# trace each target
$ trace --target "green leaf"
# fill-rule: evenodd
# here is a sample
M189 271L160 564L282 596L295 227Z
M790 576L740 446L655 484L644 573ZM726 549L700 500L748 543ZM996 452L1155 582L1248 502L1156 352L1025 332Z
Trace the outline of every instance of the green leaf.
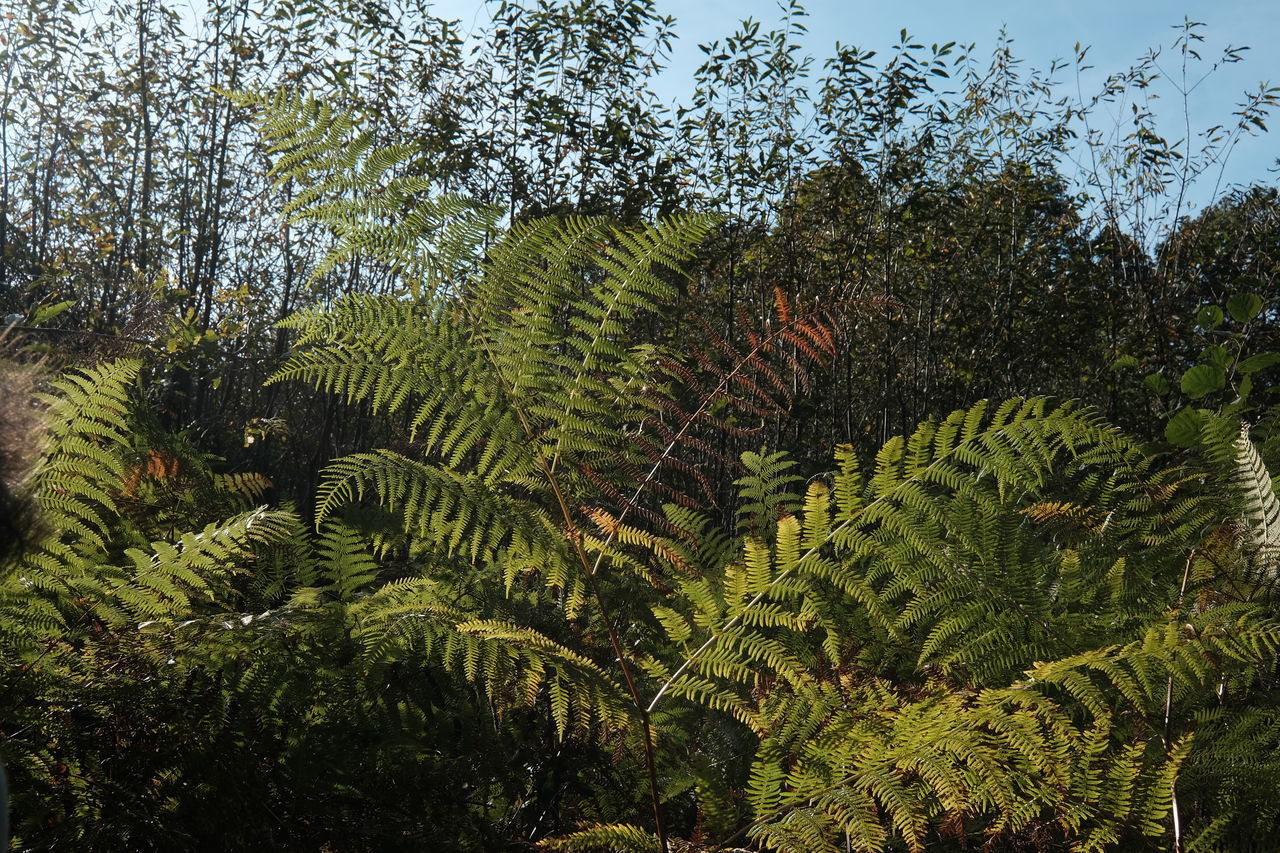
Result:
M1221 367L1225 369L1231 364L1232 359L1232 355L1225 347L1219 346L1209 346L1204 349L1200 355L1200 359L1205 362Z
M1227 309L1234 320L1241 323L1249 322L1261 312L1263 307L1263 299L1255 293L1240 293L1232 296L1227 303Z
M1148 390L1157 395L1163 395L1168 394L1172 390L1168 381L1160 373L1153 373L1144 377L1143 384Z
M1213 391L1221 390L1225 385L1225 370L1218 364L1200 364L1191 368L1184 373L1181 380L1181 391L1194 399L1198 399Z
M68 300L51 305L41 306L34 311L30 324L38 326L52 319L67 310L75 304L75 300Z
M1280 352L1266 352L1252 356L1241 361L1237 367L1238 371L1244 374L1251 374L1272 366L1280 362Z
M1180 447L1188 447L1195 443L1199 436L1202 424L1202 420L1198 410L1191 407L1184 407L1171 418L1165 429L1165 437L1170 443Z
M1206 330L1210 330L1217 327L1224 320L1224 313L1222 309L1217 306L1210 305L1202 307L1198 312L1196 321L1198 326Z
M1115 372L1139 366L1139 362L1137 358L1131 355L1124 355L1115 359L1111 364L1110 369Z

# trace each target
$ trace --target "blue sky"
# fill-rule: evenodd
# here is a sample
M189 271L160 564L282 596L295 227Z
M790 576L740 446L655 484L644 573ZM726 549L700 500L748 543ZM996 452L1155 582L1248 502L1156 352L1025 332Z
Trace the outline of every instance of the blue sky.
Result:
M1171 43L1184 16L1205 23L1202 57L1217 56L1225 46L1251 46L1242 62L1221 68L1194 91L1189 101L1192 130L1228 121L1243 92L1265 81L1280 87L1280 0L992 0L889 0L807 0L807 48L821 63L836 42L882 51L894 46L903 27L920 43L976 42L976 57L987 55L1002 24L1013 38L1015 53L1035 67L1047 66L1054 58L1070 58L1077 42L1091 46L1092 79L1081 80L1086 95L1109 73L1123 70L1152 47ZM676 17L679 38L658 92L667 101L688 100L693 72L702 59L696 45L732 34L739 19L750 16L769 26L780 18L775 0L657 0L658 12ZM1245 138L1231 154L1224 182L1277 181L1276 159L1280 154L1280 117L1268 123L1276 131L1263 137ZM462 19L464 30L487 23L489 13L483 0L441 0L434 9L437 15ZM1181 138L1182 114L1176 91L1164 88L1158 112L1169 117L1167 136ZM1204 185L1196 194L1205 198L1213 187Z

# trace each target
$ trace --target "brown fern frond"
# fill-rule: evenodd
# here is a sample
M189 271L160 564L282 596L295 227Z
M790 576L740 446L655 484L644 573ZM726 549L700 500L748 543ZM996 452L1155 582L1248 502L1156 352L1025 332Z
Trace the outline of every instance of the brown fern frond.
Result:
M790 325L793 320L793 315L790 303L781 285L774 285L774 292L775 308L779 322L784 326Z
M625 544L643 548L649 551L686 574L692 571L687 561L681 553L661 537L633 526L622 523L619 519L601 508L582 508L601 533L611 540L615 539Z
M692 464L674 454L662 455L662 449L640 437L639 442L640 448L650 463L659 463L676 471L688 478L698 489L701 495L701 499L693 497L687 489L682 489L658 479L655 485L656 492L669 498L675 503L691 508L703 508L714 502L714 490L709 479L703 471L701 466ZM642 481L647 472L625 461L620 465L634 483Z
M176 478L181 468L179 460L171 454L152 449L143 460L130 467L122 483L122 493L130 498L136 496L137 490L143 479L151 479L159 483Z
M619 507L620 516L626 514L637 516L657 529L667 529L675 533L675 528L660 514L651 509L633 501L605 477L590 467L583 466L582 471L607 499Z
M1106 514L1094 508L1064 501L1046 501L1034 504L1019 511L1037 524L1056 524L1062 526L1074 526L1097 533L1105 523Z

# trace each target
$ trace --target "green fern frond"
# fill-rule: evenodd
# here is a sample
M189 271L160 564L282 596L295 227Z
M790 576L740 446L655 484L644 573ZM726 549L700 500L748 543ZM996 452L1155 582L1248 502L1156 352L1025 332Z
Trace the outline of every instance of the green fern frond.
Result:
M114 495L125 475L124 451L129 447L129 397L142 365L134 360L121 360L70 373L53 383L53 392L45 397L49 449L39 466L33 482L36 500L47 525L62 533L62 541L102 548L110 534L111 520L119 512Z
M328 588L338 601L350 602L356 594L374 581L377 577L378 565L368 550L365 538L357 531L343 524L328 522L321 528L317 549L318 560L314 569L316 577L303 576L302 580L304 584Z
M503 212L496 206L479 204L456 195L430 195L435 183L415 166L422 152L417 144L399 144L376 147L372 133L358 130L359 121L353 113L333 109L326 102L285 89L270 95L246 92L223 92L235 105L252 110L253 120L274 161L269 174L278 186L296 184L296 190L282 212L294 222L313 222L331 231L336 241L312 272L313 280L360 256L382 264L401 280L406 291L419 299L456 280L477 263L479 247L490 237Z
M595 825L561 837L544 841L539 845L544 849L561 853L656 853L660 850L659 841L657 837L636 826L627 824L611 824L607 825Z
M1273 583L1277 578L1277 570L1280 565L1280 503L1275 494L1272 478L1245 427L1241 429L1234 446L1235 462L1233 484L1243 503L1242 507L1243 519L1248 538L1248 553L1256 562L1263 583Z

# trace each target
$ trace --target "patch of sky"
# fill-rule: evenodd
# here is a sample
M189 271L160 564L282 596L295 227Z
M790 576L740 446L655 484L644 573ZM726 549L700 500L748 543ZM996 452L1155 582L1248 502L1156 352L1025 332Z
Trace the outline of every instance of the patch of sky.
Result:
M1057 76L1062 94L1086 101L1102 89L1109 74L1123 72L1154 49L1156 81L1142 94L1162 136L1177 144L1190 136L1192 152L1198 148L1204 132L1215 125L1232 126L1235 112L1250 92L1280 84L1280 53L1271 48L1280 41L1280 2L1272 0L1044 0L1030 4L1022 0L909 0L889 4L880 0L806 0L800 44L815 60L810 74L817 74L838 43L886 54L899 40L904 29L916 43L974 45L972 55L979 63L989 56L1004 31L1024 71L1047 68L1057 59L1069 63ZM752 18L768 28L778 25L786 12L775 0L700 0L692 2L656 1L656 12L675 17L677 39L653 88L661 101L674 106L690 101L695 71L706 57L699 46L732 35L740 20ZM1241 134L1224 157L1188 190L1181 213L1194 212L1233 186L1276 182L1280 175L1280 145L1273 134ZM463 33L481 33L497 5L495 0L439 0L432 9L437 16L458 19ZM1194 45L1204 62L1194 63L1184 81L1181 56L1172 46L1187 21L1202 23L1195 31L1205 38ZM1121 128L1130 120L1131 98L1104 105L1096 120ZM1072 64L1078 47L1088 47L1085 70L1078 74ZM1237 50L1240 61L1217 63L1230 50ZM1075 164L1062 164L1069 178Z

